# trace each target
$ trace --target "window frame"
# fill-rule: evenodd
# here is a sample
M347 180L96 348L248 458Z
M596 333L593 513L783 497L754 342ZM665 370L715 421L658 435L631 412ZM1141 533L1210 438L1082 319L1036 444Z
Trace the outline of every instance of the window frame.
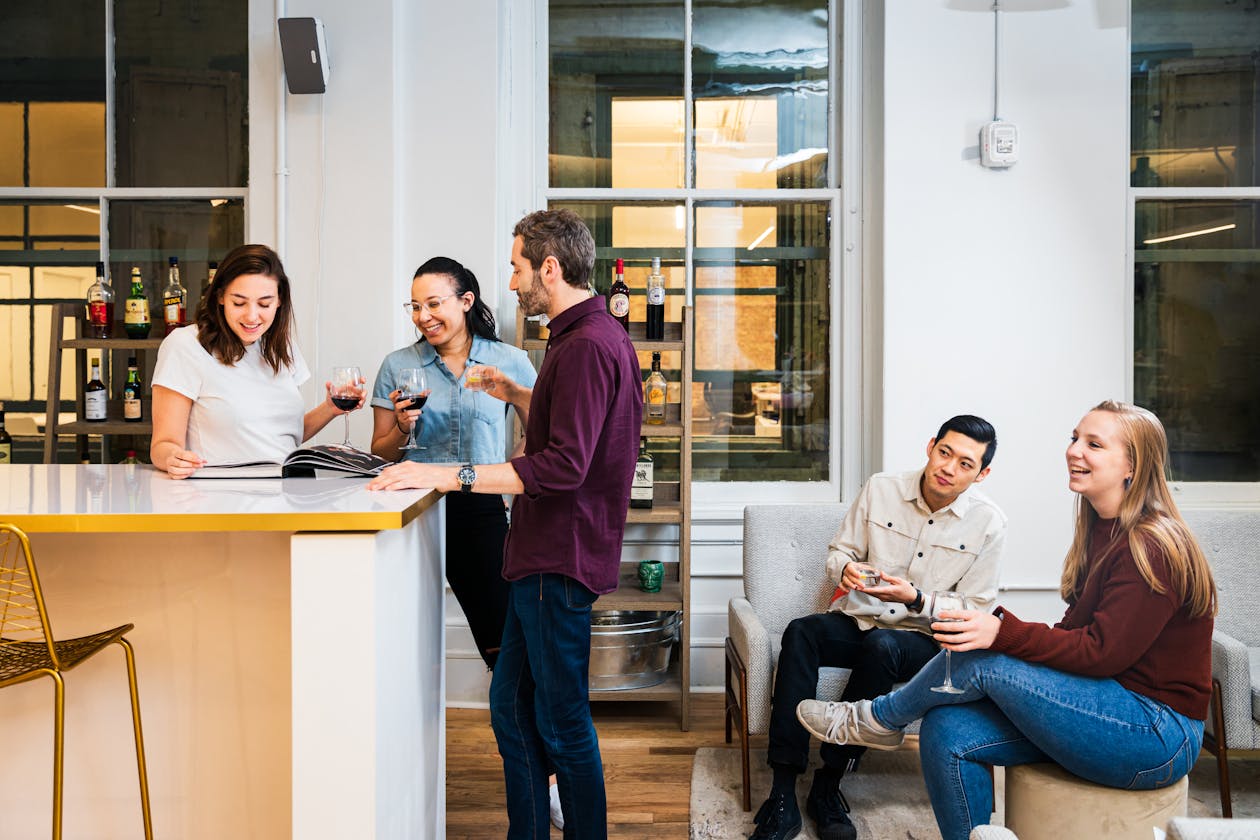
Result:
M100 208L96 250L92 252L58 251L57 263L91 265L98 261L110 265L110 202L116 200L184 200L239 199L243 206L245 231L251 231L249 187L118 187L116 130L117 108L115 29L114 3L109 0L104 3L105 24L104 28L105 48L103 60L106 66L104 106L105 186L91 187L62 186L52 187L17 187L0 185L0 200L21 202L48 201L84 203L93 202ZM257 85L275 84L276 68L258 67L252 59L254 48L251 41L250 77L247 84L247 114ZM32 409L14 409L15 413L43 413L44 401L32 394L30 400L18 401L37 405ZM247 31L251 40L256 23L256 3L250 1ZM252 167L257 163L253 150L256 145L252 134L246 150ZM13 265L35 265L30 259L10 260ZM269 125L254 125L254 131L264 132ZM118 278L112 278L116 295L119 288ZM39 371L33 369L32 374L38 379Z
M552 188L549 184L549 1L536 0L534 7L533 67L534 91L509 98L506 138L513 136L512 126L526 120L532 122L532 143L519 144L530 149L532 183L517 190L535 209L560 201L671 201L685 206L685 305L694 306L695 204L713 201L761 204L784 201L827 202L832 226L829 231L830 399L831 446L827 455L829 480L817 482L693 482L693 506L708 518L741 519L744 504L772 497L785 502L825 502L851 497L859 489L868 458L862 450L863 384L862 181L862 59L863 3L859 0L828 0L828 85L828 180L826 188L778 189L695 189L694 97L692 88L693 0L684 0L684 147L685 184L684 188ZM519 59L517 40L508 50L502 67L508 71ZM509 26L513 9L530 0L516 0L506 13ZM535 102L533 115L523 113L527 102ZM837 19L843 20L842 37L837 34Z
M1127 270L1124 300L1125 357L1124 368L1126 400L1133 401L1135 396L1135 326L1136 212L1139 202L1186 199L1211 200L1260 200L1260 185L1252 187L1136 187L1132 185L1131 169L1133 157L1133 105L1131 97L1125 135L1125 176L1127 184L1125 258ZM1260 482L1217 482L1171 481L1170 486L1179 504L1189 507L1232 507L1254 509L1260 502ZM1128 59L1133 60L1133 22L1130 8L1126 38Z

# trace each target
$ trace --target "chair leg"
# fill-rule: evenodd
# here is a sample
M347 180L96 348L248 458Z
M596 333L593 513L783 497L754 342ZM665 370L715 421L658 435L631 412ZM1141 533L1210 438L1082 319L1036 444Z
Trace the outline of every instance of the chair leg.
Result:
M731 684L731 662L729 654L724 659L724 682L725 710L724 715L725 737L725 743L730 744L732 740L732 717L733 711L732 706L733 694Z
M55 687L54 751L53 774L53 795L52 836L53 840L60 840L62 836L62 808L64 765L63 761L64 751L64 729L65 693L64 682L61 674L55 671L49 671Z
M1223 707L1222 691L1219 680L1214 679L1211 701L1211 711L1213 723L1213 735L1205 735L1205 743L1217 759L1218 785L1223 818L1232 818L1232 802L1228 764L1228 754Z
M143 739L134 650L129 641L121 637L116 641L123 647L126 657L133 722L144 830L145 840L153 840L153 836L146 762Z
M730 726L733 718L737 724L740 741L742 781L742 808L746 812L751 810L749 735L747 713L748 706L747 683L747 671L728 637L725 646L726 738L728 744L731 740ZM731 683L732 673L739 682L740 690L738 696L734 690Z

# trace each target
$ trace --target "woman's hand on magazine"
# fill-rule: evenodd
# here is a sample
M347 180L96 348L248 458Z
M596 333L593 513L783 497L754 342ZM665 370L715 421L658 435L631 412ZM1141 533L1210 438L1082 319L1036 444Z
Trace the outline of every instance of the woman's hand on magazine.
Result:
M190 476L206 464L205 459L190 450L180 449L168 456L165 470L172 479L182 479Z

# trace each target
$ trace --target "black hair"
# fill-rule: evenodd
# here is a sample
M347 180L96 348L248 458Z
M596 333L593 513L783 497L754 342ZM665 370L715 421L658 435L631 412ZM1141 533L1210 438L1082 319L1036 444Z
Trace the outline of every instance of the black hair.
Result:
M481 297L479 284L473 272L454 259L438 256L429 259L416 270L413 279L425 274L433 274L445 276L451 280L455 293L461 296L468 292L472 292L474 299L471 307L465 314L465 320L468 331L472 334L491 341L499 341L495 318Z
M957 415L946 421L941 426L936 436L937 442L941 441L948 432L952 431L965 436L979 443L987 444L981 460L981 470L987 468L993 459L997 446L997 438L995 429L989 422L977 416L971 415Z

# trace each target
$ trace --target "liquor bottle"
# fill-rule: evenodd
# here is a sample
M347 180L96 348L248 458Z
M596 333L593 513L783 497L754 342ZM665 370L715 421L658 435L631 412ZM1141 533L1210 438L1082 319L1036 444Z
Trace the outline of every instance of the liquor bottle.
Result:
M107 390L101 379L101 363L99 358L93 358L91 362L91 374L84 390L84 420L92 422L101 422L107 420Z
M12 440L11 435L5 430L5 412L4 403L0 401L0 465L7 465L12 463Z
M651 371L645 381L645 405L646 423L654 425L659 425L665 423L665 410L668 384L661 371L661 353L655 350L652 354L652 362Z
M615 279L610 289L609 304L609 313L629 332L629 288L624 281L624 261L618 257L615 262Z
M640 451L636 462L630 497L630 507L651 509L653 502L654 463L652 456L646 451L646 437L641 437Z
M88 333L92 338L106 338L110 336L114 315L114 292L106 276L103 262L96 262L96 280L89 288L87 293Z
M145 293L139 267L132 267L131 272L131 291L125 302L125 309L124 324L127 337L134 339L143 339L148 337L151 327L151 322L148 299Z
M139 422L143 419L142 400L142 385L138 373L136 357L134 355L128 357L128 369L126 382L123 388L124 420L130 422Z
M126 450L124 459L119 463L125 465L137 465L140 463L137 457L135 450Z
M208 272L206 286L207 290L213 282L213 281L218 269L218 264L215 260L208 263Z
M172 256L169 259L169 278L168 283L163 292L163 312L166 336L178 328L186 325L187 299L187 291L180 281L178 257Z
M647 281L646 330L646 339L651 340L664 340L665 279L660 270L660 258L655 256L652 260L652 269Z

